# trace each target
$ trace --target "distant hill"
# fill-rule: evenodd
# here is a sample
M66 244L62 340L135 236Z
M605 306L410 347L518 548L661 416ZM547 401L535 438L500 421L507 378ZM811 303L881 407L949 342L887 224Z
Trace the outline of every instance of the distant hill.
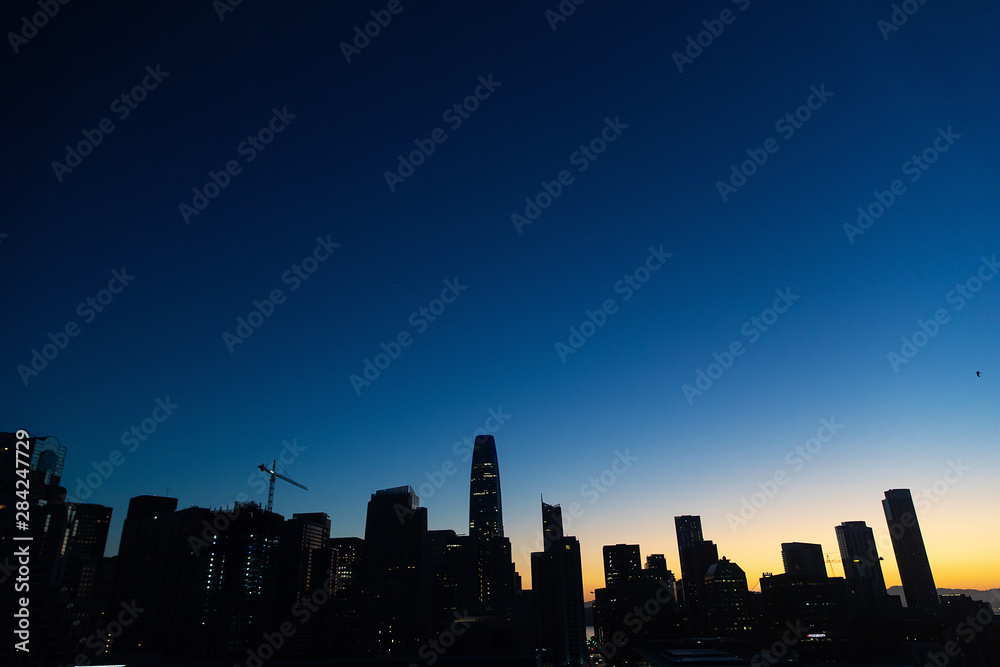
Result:
M990 589L985 591L976 589L957 589L937 588L938 595L951 595L962 594L970 596L972 599L989 602L992 606L995 614L1000 612L1000 589ZM905 602L905 597L901 586L893 586L888 588L889 595L898 595Z

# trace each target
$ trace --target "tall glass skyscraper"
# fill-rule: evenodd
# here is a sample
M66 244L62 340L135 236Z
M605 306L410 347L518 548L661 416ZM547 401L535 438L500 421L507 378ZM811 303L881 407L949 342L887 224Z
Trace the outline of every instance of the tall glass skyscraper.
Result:
M470 493L469 533L473 538L503 536L500 478L495 441L493 435L479 435L475 438L472 462Z
M472 552L476 560L473 597L474 601L489 604L516 596L520 591L519 579L513 564L510 542L504 537L503 528L500 478L495 441L493 435L477 435L474 442L470 484L469 535L473 545Z

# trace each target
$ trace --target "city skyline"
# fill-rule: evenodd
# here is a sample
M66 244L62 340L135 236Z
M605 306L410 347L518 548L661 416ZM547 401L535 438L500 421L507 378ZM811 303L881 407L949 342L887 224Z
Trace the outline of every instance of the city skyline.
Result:
M895 557L894 532L904 533L904 527L911 530L914 523L905 513L912 512L919 522L918 509L910 497L910 489L885 490L882 528L863 525L864 521L846 521L831 527L835 542L834 551L821 543L785 542L775 545L777 567L767 567L756 573L741 566L746 572L751 591L759 588L759 577L766 573L788 571L787 554L807 548L811 551L820 546L825 577L847 577L843 563L844 549L839 545L841 532L860 531L871 534L875 547L875 552L882 560L875 563L879 571L877 578L884 588L894 586L905 587ZM594 599L594 590L601 587L606 580L609 548L638 545L643 559L654 554L664 554L667 568L673 571L679 580L682 576L682 565L678 540L683 533L693 546L699 544L699 538L711 546L712 555L741 564L754 561L736 552L727 551L704 533L701 515L673 516L670 548L660 550L646 542L602 542L598 548L592 548L585 542L580 542L584 582L584 599L589 602ZM498 453L494 437L488 436L476 436L473 460L480 462L470 466L468 493L469 521L466 525L471 529L475 515L493 517L488 523L487 534L493 535L498 523L502 539L502 522L503 506L499 503L502 492L499 481L491 481L500 475L497 470ZM413 502L423 514L429 530L455 530L455 526L440 526L431 521L433 514L423 502L413 485L403 485L384 489L371 493L372 499L387 493L402 493L405 489L411 499L405 503L408 509L395 511L409 514ZM543 549L548 541L543 534L542 529L538 529L531 544L511 544L511 553L515 567L526 589L530 588L531 576L530 559L527 567L522 570L518 556ZM898 516L904 516L903 523L897 518L892 529L885 520L889 513L885 506L891 493L899 494L905 492L909 503L896 510ZM164 501L172 501L174 507L218 510L233 509L235 505L223 503L200 506L196 504L182 504L183 499L162 496ZM45 452L61 449L65 452L65 447L52 437L42 439L43 446L33 456L36 462ZM564 516L560 510L559 527L574 538L572 515ZM996 587L989 586L981 588L960 583L959 585L943 584L937 587L944 589L976 589L986 592ZM266 503L266 493L263 499L243 494L234 500L241 503L255 502L263 508ZM363 538L367 528L356 535L340 534L333 530L331 536L335 539ZM796 532L815 531L818 527L807 522L796 524ZM106 554L113 555L112 546L117 543L117 535L108 535ZM918 548L926 555L924 540L916 524ZM65 462L61 457L57 460L53 458L50 465L61 470ZM557 501L547 504L542 500L542 508L560 508L563 504ZM488 487L487 498L477 498L476 492ZM457 535L474 535L472 530L456 530ZM588 562L598 560L597 568L588 570ZM305 510L292 512L297 517L309 514ZM73 500L97 507L101 503ZM574 504L568 504L567 509L574 511ZM328 513L325 509L309 511ZM124 521L124 511L117 514ZM598 551L596 558L589 551ZM934 571L934 564L931 560L930 567ZM156 497L154 493L142 495Z
M755 585L762 572L781 572L781 543L820 544L842 577L835 526L863 520L873 531L887 586L901 584L881 501L888 489L910 489L937 587L1000 589L1000 574L989 565L1000 546L987 502L1000 478L1000 348L1000 273L996 173L1000 6L992 2L917 3L915 12L894 16L896 0L830 6L738 1L649 3L632 8L603 3L511 3L488 6L343 2L296 5L201 3L180 7L156 0L136 6L65 4L33 25L39 0L17 1L10 6L3 69L13 102L5 108L7 212L0 227L4 429L54 436L68 449L62 477L70 497L112 508L107 554L115 553L130 499L144 494L178 498L180 507L228 507L242 494L265 505L270 462L309 490L277 481L273 509L283 516L326 511L334 536L364 536L367 503L376 490L413 486L432 530L466 531L475 435L494 435L503 482L503 529L525 588L531 585L530 554L541 548L538 500L561 505L566 531L580 542L586 598L602 584L602 546L635 543L680 571L673 516L698 515L707 539Z

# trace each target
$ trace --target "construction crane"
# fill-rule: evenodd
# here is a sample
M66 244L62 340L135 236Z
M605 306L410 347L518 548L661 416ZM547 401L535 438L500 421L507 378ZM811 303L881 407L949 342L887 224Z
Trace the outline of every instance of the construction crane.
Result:
M833 562L838 562L843 563L842 559L836 558L831 559L829 552L826 557L826 562L830 567L831 573L833 573ZM884 559L882 556L878 557L878 561L883 561ZM856 563L862 561L855 560ZM846 570L845 575L846 577Z
M269 492L266 511L271 512L273 507L273 497L274 493L275 479L279 478L303 489L308 491L308 487L305 486L280 473L276 472L277 463L275 459L272 465L272 469L268 469L263 463L257 467L264 472L270 474Z
M826 563L829 565L831 574L835 577L835 572L833 566L833 562L844 562L839 558L835 558L831 559L830 555L828 552L826 555Z

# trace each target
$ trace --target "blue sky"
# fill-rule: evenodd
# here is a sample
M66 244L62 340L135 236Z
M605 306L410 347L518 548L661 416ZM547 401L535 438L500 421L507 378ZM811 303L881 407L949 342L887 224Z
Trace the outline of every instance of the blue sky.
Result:
M836 558L833 525L861 519L886 534L880 501L887 488L929 489L918 512L939 586L1000 586L983 564L999 544L984 502L997 480L998 314L997 251L997 7L987 2L925 3L891 31L892 2L854 3L839 8L740 1L580 5L553 28L554 1L440 7L425 3L308 3L292 8L243 3L220 17L212 4L66 5L16 51L8 39L5 174L7 208L0 246L6 362L0 385L9 428L56 436L68 449L65 477L70 492L118 449L124 459L86 500L114 506L111 554L131 496L168 493L185 505L225 506L241 493L267 501L251 476L292 442L301 449L285 470L310 491L278 483L276 512L328 511L335 535L363 535L366 501L377 488L423 484L432 528L467 529L469 462L456 442L491 427L498 445L506 525L524 581L540 520L539 495L576 511L588 592L599 585L601 545L636 542L678 571L673 515L702 514L706 534L755 581L761 571L779 571L781 541L818 541ZM177 406L133 452L120 439L168 398ZM80 328L35 376L20 370L71 322ZM280 301L242 343L224 339L277 289ZM101 128L114 125L70 173L52 165ZM571 355L557 350L611 298L603 323ZM781 471L788 479L747 520L739 508ZM379 17L385 25L347 60L342 45ZM554 198L529 225L514 224L531 200L545 204L546 182ZM16 2L3 25L14 32L38 7ZM671 254L631 294L620 285L643 278L652 251ZM884 209L860 235L848 226L875 203ZM136 276L117 293L103 293L116 271ZM899 580L888 544L880 547L889 584ZM368 360L385 366L370 385L359 384ZM144 85L125 118L120 97ZM412 175L398 164L421 146ZM907 363L890 362L918 334ZM824 419L843 426L815 442ZM700 369L716 379L693 395ZM396 359L376 356L402 336ZM219 193L201 202L214 172ZM88 316L88 297L108 302ZM743 354L724 361L735 341Z

